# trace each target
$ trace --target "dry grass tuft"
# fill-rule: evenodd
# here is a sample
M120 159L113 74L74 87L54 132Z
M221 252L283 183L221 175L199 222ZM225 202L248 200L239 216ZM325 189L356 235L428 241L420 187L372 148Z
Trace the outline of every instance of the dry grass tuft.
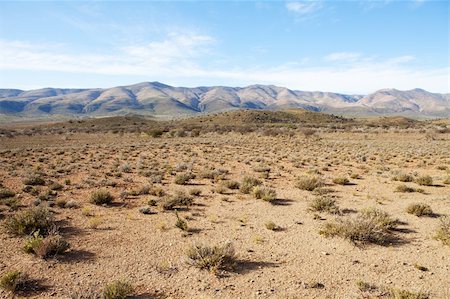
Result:
M198 268L208 270L216 274L218 270L225 270L232 269L235 265L236 261L236 257L234 249L230 242L227 242L222 245L211 246L201 245L197 244L190 247L187 252L188 263Z

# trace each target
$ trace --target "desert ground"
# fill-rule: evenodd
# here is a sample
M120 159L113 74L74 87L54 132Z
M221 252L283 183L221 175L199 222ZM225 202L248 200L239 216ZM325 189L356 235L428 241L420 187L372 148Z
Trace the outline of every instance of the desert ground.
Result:
M438 131L432 122L424 127L368 126L337 130L331 126L311 127L306 131L293 126L277 131L201 131L182 133L160 132L97 132L61 131L57 133L7 134L0 138L0 252L1 298L21 297L38 298L157 298L450 298L450 135L447 130ZM38 212L46 216L45 225L33 225ZM62 248L50 249L51 240L58 240Z

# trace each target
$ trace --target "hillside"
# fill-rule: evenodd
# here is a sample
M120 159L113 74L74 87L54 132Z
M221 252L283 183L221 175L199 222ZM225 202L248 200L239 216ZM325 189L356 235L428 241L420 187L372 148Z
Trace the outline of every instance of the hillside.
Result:
M402 91L394 89L383 89L368 95L349 95L327 92L317 92L297 91L271 85L253 85L245 87L226 87L222 86L189 88L183 87L174 87L157 82L146 82L138 84L104 89L68 89L46 88L37 90L25 91L14 89L0 89L0 116L11 116L24 118L117 116L130 114L149 115L160 117L172 117L212 113L240 109L256 109L273 110L301 108L311 111L318 111L348 116L374 116L397 115L412 117L448 117L450 113L450 94L443 94L431 93L421 89Z

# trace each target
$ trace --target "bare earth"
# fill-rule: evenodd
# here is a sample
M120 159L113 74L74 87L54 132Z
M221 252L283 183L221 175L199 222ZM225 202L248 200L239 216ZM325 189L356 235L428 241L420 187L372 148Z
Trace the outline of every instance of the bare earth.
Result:
M37 290L25 295L35 298L70 298L78 291L99 290L107 283L117 279L127 281L134 285L136 298L386 298L384 290L395 289L426 293L431 298L450 298L450 248L434 237L442 217L450 214L450 185L443 184L450 168L450 135L442 134L432 141L420 133L383 131L364 133L321 133L308 137L303 135L267 137L252 133L243 135L236 133L221 134L209 133L196 137L152 138L142 134L74 134L66 138L62 135L0 138L0 184L15 192L22 202L19 211L32 206L37 196L22 191L25 177L37 169L45 174L46 186L37 187L39 192L46 193L49 180L64 185L53 200L40 202L45 206L52 202L76 200L79 208L60 208L57 204L50 207L58 221L60 232L71 244L69 251L59 256L44 260L22 250L26 238L12 236L0 230L0 274L13 270L25 272L39 283ZM334 220L354 217L357 212L370 207L382 209L402 223L394 234L397 241L386 245L356 244L339 237L325 237L318 233L324 224ZM231 240L237 255L236 269L214 274L187 264L186 250L194 243L209 245L221 244ZM188 232L175 228L176 214L151 205L152 214L142 214L138 210L152 198L158 204L162 197L134 192L144 186L161 187L169 196L179 190L201 189L201 193L190 207L178 211L180 217L187 220ZM296 178L304 175L318 175L333 192L329 193L343 213L337 214L310 211L310 203L320 195L295 187ZM262 179L263 185L276 190L277 201L272 204L236 190L217 190L223 181L241 181L245 175ZM433 186L420 186L413 182L402 183L392 179L397 172L418 176L431 175ZM89 202L91 192L99 189L109 190L114 196L113 204L99 207ZM435 214L431 217L418 217L405 211L407 206L416 203L427 203ZM197 176L186 185L174 184L175 175L191 171ZM227 169L229 173L216 179L202 178L202 173L216 169ZM424 191L407 193L396 192L396 186L405 184ZM0 205L0 222L16 212ZM376 290L360 290L357 285L358 280L377 286ZM333 184L333 178L349 177L351 185ZM280 228L274 231L265 228L270 220ZM0 297L7 298L10 294L0 289ZM425 267L425 271L418 269L418 265ZM271 170L259 172L262 167Z

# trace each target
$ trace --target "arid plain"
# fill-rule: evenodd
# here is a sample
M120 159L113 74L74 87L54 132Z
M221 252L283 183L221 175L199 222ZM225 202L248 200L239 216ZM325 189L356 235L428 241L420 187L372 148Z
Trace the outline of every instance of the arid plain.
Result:
M138 298L450 298L450 124L447 120L418 122L401 118L353 121L311 113L306 116L292 112L255 112L231 112L231 113L155 125L153 121L121 118L42 125L37 129L25 126L3 126L0 141L0 241L1 297L22 296L34 298L124 298L120 295ZM232 123L233 117L242 120L242 124Z

